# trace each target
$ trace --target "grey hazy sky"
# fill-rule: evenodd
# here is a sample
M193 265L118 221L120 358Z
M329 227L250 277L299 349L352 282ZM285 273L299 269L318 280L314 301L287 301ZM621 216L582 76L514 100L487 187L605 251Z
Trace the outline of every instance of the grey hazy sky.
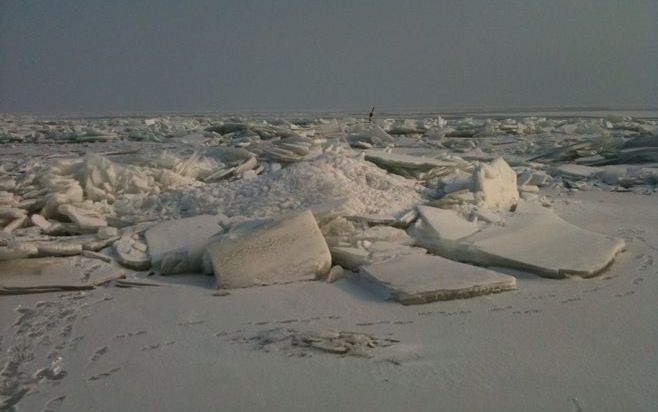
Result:
M498 0L432 1L348 1L278 0L194 1L0 0L0 112L94 112L230 110L359 110L374 105L383 110L408 109L444 110L470 107L591 106L658 107L658 1Z

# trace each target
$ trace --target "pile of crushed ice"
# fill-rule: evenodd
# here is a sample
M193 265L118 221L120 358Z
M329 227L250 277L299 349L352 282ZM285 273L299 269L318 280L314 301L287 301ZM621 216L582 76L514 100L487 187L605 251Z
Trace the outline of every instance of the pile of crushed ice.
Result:
M421 202L421 188L416 181L393 175L360 158L355 153L327 152L311 160L300 162L264 175L257 179L243 179L233 182L225 182L164 193L159 199L159 206L167 216L194 215L206 213L221 212L229 216L240 215L254 217L268 217L289 210L332 204L350 214L391 214L408 209Z

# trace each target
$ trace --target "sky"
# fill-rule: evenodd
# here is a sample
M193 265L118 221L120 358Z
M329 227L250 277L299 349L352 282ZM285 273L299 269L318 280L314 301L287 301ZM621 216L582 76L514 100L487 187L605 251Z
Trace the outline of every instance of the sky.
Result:
M497 1L493 0L440 1L342 0L211 1L123 0L0 0L0 113L96 113L224 111L334 111L367 110L372 106L389 111L561 107L656 108L658 99L658 1L554 0Z

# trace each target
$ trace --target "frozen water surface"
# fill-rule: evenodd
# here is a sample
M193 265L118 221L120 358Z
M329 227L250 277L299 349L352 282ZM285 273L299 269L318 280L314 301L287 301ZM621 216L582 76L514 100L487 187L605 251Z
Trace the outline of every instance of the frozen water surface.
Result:
M372 123L356 115L186 115L67 118L0 116L0 275L1 361L0 410L136 410L158 400L162 410L197 408L257 409L266 405L282 407L303 388L298 406L317 399L315 410L341 406L358 391L373 396L359 397L363 409L399 409L403 391L414 389L411 404L426 410L439 390L443 405L452 410L473 410L485 405L504 410L530 410L532 398L557 410L655 410L657 393L656 320L656 184L658 180L658 123L656 113L558 113L378 114ZM193 401L172 395L178 390L204 394Z

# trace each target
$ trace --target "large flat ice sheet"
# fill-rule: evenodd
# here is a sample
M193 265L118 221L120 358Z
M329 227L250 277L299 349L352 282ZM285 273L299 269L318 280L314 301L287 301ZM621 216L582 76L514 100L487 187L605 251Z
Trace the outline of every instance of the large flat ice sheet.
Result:
M502 274L491 270L453 261L439 256L425 255L407 255L383 262L370 265L362 268L364 274L371 280L389 291L393 299L403 304L420 304L440 300L447 300L465 298L516 289L516 279L511 276Z

